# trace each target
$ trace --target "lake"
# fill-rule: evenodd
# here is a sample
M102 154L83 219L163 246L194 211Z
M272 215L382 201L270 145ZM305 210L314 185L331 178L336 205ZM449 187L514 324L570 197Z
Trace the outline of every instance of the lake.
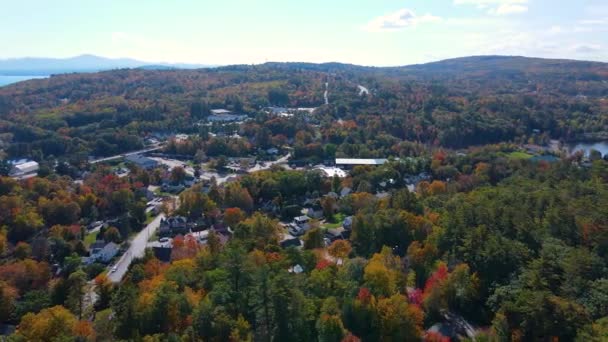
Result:
M49 76L42 76L22 75L13 75L9 76L5 75L0 75L0 87L3 86L14 83L27 80L34 79L46 78Z
M587 156L592 148L593 149L597 150L602 153L603 156L608 155L608 141L604 141L602 142L583 142L571 144L567 146L570 153L574 153L577 151L584 151Z

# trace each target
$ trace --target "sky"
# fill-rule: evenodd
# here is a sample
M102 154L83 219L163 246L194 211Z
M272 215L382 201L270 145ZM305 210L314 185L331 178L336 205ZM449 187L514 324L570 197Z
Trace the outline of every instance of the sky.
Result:
M268 61L340 62L364 65L388 66L413 64L463 56L496 54L603 61L608 63L608 0L269 0L0 0L0 59L23 57L53 57L62 58L85 54L116 58L128 57L150 62L191 63L223 65L262 63Z

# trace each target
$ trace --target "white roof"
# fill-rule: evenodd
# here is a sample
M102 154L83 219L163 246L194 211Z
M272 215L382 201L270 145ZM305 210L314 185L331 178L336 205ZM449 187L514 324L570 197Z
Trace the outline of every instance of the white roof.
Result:
M15 165L15 167L21 170L22 170L39 167L38 166L40 165L37 162L33 161L29 161L19 164Z
M345 158L336 158L336 162L334 162L338 165L381 165L387 162L389 160L387 159L367 159Z
M212 112L212 113L216 115L226 114L230 114L231 112L231 111L224 109L214 109L210 111Z
M327 177L332 177L337 176L341 178L345 178L347 175L346 171L336 167L328 167L320 166L316 168L324 172Z

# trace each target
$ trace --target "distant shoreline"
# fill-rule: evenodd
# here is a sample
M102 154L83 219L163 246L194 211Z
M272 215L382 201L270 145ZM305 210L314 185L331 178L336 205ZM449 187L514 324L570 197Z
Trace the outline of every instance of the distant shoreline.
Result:
M50 77L50 75L1 75L0 73L0 87L16 83L33 79L41 79Z

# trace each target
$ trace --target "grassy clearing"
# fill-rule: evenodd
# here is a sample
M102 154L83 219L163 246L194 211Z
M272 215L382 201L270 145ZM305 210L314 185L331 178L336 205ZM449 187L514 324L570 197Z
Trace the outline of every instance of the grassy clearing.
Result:
M529 159L533 157L532 155L525 152L519 151L515 151L508 154L507 157L511 159Z
M322 227L324 229L333 229L341 227L346 216L347 215L345 215L341 213L337 213L339 214L335 214L334 217L333 222L329 222L325 223Z
M99 231L96 231L92 233L86 235L84 239L84 243L87 248L96 241Z

